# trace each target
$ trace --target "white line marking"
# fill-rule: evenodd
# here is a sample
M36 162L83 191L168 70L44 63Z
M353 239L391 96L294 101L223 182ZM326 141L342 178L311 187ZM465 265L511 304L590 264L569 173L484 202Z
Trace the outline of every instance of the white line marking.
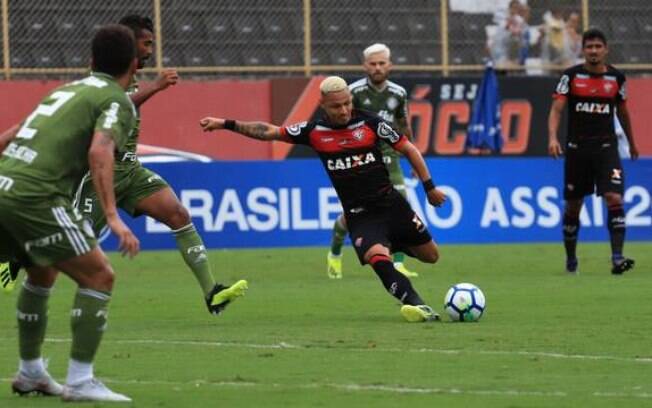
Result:
M372 348L356 347L327 347L315 345L299 345L283 342L268 344L263 344L228 342L217 342L182 340L159 340L145 339L119 340L104 340L104 342L119 344L135 344L183 346L229 347L233 348L266 349L281 350L285 349L312 350L332 350L336 352L350 351L369 352L388 352L393 353L400 352L460 355L464 354L539 357L557 359L562 359L596 361L613 361L648 364L652 363L652 357L624 357L605 355L594 355L566 354L553 352L523 351L479 350L465 350L425 348L411 349L376 347ZM47 338L46 342L57 343L69 343L71 339L61 338ZM5 338L1 340L11 341Z
M521 397L525 396L566 398L572 395L564 391L525 391L509 389L505 390L480 390L453 388L430 388L378 385L323 383L297 384L265 383L242 381L208 381L200 379L182 382L159 380L121 380L103 379L104 383L120 385L154 386L181 387L187 386L194 387L206 386L217 387L248 387L294 389L322 389L327 388L351 392L377 392L401 394L431 394L500 396ZM629 393L621 392L594 392L589 395L598 398L633 398L648 399L652 398L652 393L640 392ZM13 378L0 378L0 382L6 383L11 382Z

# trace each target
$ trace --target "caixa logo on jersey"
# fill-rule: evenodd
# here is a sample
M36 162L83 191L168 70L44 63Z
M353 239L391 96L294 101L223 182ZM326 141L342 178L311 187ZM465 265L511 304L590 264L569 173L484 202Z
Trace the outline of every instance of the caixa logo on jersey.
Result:
M610 114L610 105L608 104L600 103L578 102L575 108L576 112L594 113L601 114Z
M369 152L370 153L348 156L348 157L333 159L328 159L326 163L328 170L332 171L339 170L346 170L357 167L363 166L376 161L376 159L373 153Z

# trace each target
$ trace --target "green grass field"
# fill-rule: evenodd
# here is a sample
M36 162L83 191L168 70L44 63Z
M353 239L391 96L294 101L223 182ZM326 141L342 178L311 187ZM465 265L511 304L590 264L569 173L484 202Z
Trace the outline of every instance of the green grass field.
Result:
M443 297L450 284L467 281L480 285L487 297L487 311L480 322L409 324L402 320L396 303L385 291L371 269L359 267L350 247L345 253L345 278L339 282L327 279L325 271L325 248L213 251L211 260L221 281L232 282L243 276L249 280L250 291L218 317L208 315L193 277L186 271L177 252L145 252L131 262L112 255L118 277L111 308L109 327L96 362L96 374L117 391L130 395L138 407L556 407L615 407L652 405L651 292L652 243L629 243L626 252L637 260L637 269L620 277L610 276L607 244L580 244L580 276L568 276L564 273L562 244L523 245L443 246L441 263L430 267L409 259L407 263L422 275L412 281L420 294L441 312ZM0 296L0 336L3 346L0 355L0 407L45 407L61 405L58 399L19 398L10 394L9 383L16 369L17 350L14 313L15 293ZM50 324L44 354L50 358L50 371L57 379L64 379L70 338L68 316L74 289L69 280L62 277L50 303Z

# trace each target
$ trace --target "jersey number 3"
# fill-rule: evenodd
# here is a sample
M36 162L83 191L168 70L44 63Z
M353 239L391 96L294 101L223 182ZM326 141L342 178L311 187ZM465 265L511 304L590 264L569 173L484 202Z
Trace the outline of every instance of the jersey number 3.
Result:
M30 123L39 115L50 117L64 104L74 96L75 92L58 91L49 96L54 100L54 103L48 104L40 104L28 117L16 135L17 138L32 139L36 134L38 130L29 127Z

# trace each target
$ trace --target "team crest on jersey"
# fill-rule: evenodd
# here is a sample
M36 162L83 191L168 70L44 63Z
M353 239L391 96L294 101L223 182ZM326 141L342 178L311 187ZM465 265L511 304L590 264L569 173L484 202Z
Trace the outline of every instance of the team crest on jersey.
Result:
M390 125L385 122L381 121L378 125L377 129L377 133L379 137L389 140L392 143L396 143L400 140L400 136Z
M397 107L399 103L397 99L393 97L389 97L391 98L388 98L386 104L389 110L393 110Z
M355 140L360 141L363 139L364 135L364 130L359 128L352 132L352 135Z
M308 122L304 121L299 123L291 125L287 127L286 128L288 134L292 136L299 136L303 128L306 127L307 123Z
M612 89L614 85L610 82L605 82L603 86L605 92L610 92Z

